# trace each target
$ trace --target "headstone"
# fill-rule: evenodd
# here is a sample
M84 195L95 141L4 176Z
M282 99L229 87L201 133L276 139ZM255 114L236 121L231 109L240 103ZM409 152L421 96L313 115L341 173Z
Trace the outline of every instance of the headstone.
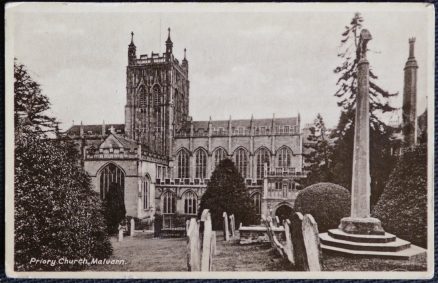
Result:
M186 221L186 234L188 237L188 233L190 225L190 221L188 218Z
M235 221L234 214L233 214L229 216L230 220L231 235L233 239L235 236Z
M200 247L199 234L199 225L197 222L196 218L191 218L189 228L187 234L188 234L187 241L187 259L188 271L200 271L201 269Z
M209 210L205 208L201 216L201 221L204 222L203 241L202 248L201 267L201 271L210 271L211 269L210 261L211 257L211 249L212 229L211 216Z
M211 254L213 255L217 255L217 248L216 239L217 241L216 236L216 231L212 231L212 238L211 242L212 242L211 248L212 252Z
M239 229L243 227L242 222L241 222L239 226Z
M307 255L305 249L303 234L302 229L303 216L300 212L296 212L292 217L291 226L291 236L293 248L295 265L298 271L308 271L309 269L307 261Z
M275 216L276 226L279 227L280 225L280 221L278 216Z
M306 252L307 264L309 271L321 271L321 251L319 235L317 224L312 215L306 214L303 218L302 229L305 251Z
M224 232L224 239L225 241L229 241L229 235L228 220L227 213L225 212L223 212L223 216L224 220L223 224L224 228L223 230Z
M134 235L135 226L135 222L133 218L131 218L130 225L130 236L133 237Z
M123 241L123 237L124 229L122 225L119 225L118 230L119 230L118 237L118 241L121 242Z
M285 232L286 243L285 244L285 252L288 259L292 264L296 264L295 263L293 252L293 247L291 238L290 227L290 223L289 219L288 219L283 222L283 224Z

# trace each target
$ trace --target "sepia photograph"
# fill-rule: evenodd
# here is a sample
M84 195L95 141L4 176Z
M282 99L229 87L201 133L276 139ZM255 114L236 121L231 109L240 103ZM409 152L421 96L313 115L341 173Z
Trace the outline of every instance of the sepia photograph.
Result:
M6 275L17 278L155 278L282 279L302 278L325 279L426 279L434 277L434 99L435 17L433 4L423 3L49 3L16 3L5 4L5 125Z

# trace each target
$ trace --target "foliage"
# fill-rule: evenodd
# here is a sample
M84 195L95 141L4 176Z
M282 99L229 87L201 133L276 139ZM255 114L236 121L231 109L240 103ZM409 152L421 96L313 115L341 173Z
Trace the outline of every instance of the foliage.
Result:
M332 148L327 134L327 130L322 116L318 113L313 125L310 129L310 133L304 146L307 152L304 156L306 165L304 170L308 171L307 177L304 181L304 185L309 185L314 183L331 181L332 178L330 169L331 161L331 152Z
M236 226L239 223L243 223L243 225L249 225L256 222L256 211L247 189L245 186L244 181L234 164L230 159L224 159L216 167L212 174L210 181L204 194L201 199L199 214L199 217L204 209L210 209L212 220L214 230L218 230L223 229L223 212L227 212L228 216L234 213Z
M373 211L373 216L381 220L385 231L392 233L401 238L423 247L427 247L427 161L427 145L421 145L405 152L401 157L390 176L389 181L384 190L382 195Z
M56 263L60 258L77 259L108 258L112 252L112 247L105 229L105 223L99 195L92 190L90 178L77 162L79 155L72 141L59 139L48 139L46 133L51 131L55 119L42 114L49 108L49 101L41 92L39 85L30 78L24 66L15 64L15 90L15 164L14 187L14 234L15 270L20 271L55 270L59 271L84 269L86 265L52 264L45 265L30 263L31 258L52 260Z
M339 98L338 104L343 110L348 112L355 108L357 92L357 67L359 60L359 38L362 28L363 19L360 13L356 13L352 19L349 26L346 26L341 39L340 51L338 57L344 60L341 64L334 69L334 73L339 75L337 83L338 89L334 95ZM396 109L389 105L389 98L398 94L399 93L390 93L379 86L376 81L378 78L370 67L369 75L370 79L369 85L371 124L377 129L385 125L378 118L377 114L395 110Z
M119 225L123 222L125 222L126 210L124 202L124 198L123 191L117 183L113 182L109 184L109 189L106 195L106 198L104 202L104 210L105 218L107 225L107 230L108 234L117 234ZM123 223L123 225L130 224L128 223Z
M40 133L50 132L55 130L57 126L55 118L49 116L45 113L50 107L49 99L41 93L40 85L32 79L24 65L20 64L15 60L14 61L14 116L16 130L17 129L23 128L18 125L25 125L30 131Z
M340 76L337 82L339 87L335 95L339 100L338 104L342 109L341 115L336 129L332 133L332 139L335 141L333 149L332 164L331 169L333 178L332 182L339 184L347 188L351 188L354 138L355 115L357 87L358 42L360 33L362 29L363 17L358 13L356 13L342 35L341 46L341 51L337 56L345 61L333 71ZM381 119L383 113L395 110L389 103L389 98L398 94L396 93L391 93L385 90L377 84L377 77L370 68L369 76L370 118L370 163L371 185L371 200L372 204L376 203L385 185L391 171L394 165L394 158L390 153L390 138L392 131Z
M330 229L337 228L342 218L350 215L350 205L351 203L349 191L338 185L330 183L317 183L306 188L299 192L297 198L296 198L294 207L295 211L300 212L303 214L311 214L315 219L318 225L319 233L326 232Z
M105 230L105 224L99 197L91 188L90 177L76 164L77 153L72 143L66 141L42 139L32 132L25 135L16 135L15 160L15 267L17 271L45 270L76 270L84 268L84 265L40 265L30 264L30 258L57 260L61 258L76 259L107 258L112 252L112 248Z

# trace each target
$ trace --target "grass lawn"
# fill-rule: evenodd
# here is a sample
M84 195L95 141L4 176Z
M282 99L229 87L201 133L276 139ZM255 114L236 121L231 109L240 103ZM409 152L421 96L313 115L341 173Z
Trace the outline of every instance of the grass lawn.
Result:
M119 243L115 237L111 238L114 251L113 256L109 259L118 259L125 260L125 265L97 265L89 267L89 271L152 271L156 272L171 271L187 271L187 247L185 238L152 239L150 234L138 233L134 238L126 237ZM213 271L295 271L291 265L276 254L269 244L247 245L240 245L236 239L225 243L221 232L217 232L217 254L213 258ZM323 271L426 271L426 255L409 261L346 257L338 255L323 254Z

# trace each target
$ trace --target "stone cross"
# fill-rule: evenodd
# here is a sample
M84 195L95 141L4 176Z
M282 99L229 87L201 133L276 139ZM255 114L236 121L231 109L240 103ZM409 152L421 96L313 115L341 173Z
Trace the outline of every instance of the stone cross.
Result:
M223 224L224 228L223 231L224 229L224 237L225 241L229 241L229 231L228 220L227 213L225 212L223 212L223 216L224 220Z
M357 65L358 73L358 91L356 99L356 110L354 138L353 159L352 187L351 192L351 216L342 219L339 228L347 233L362 234L380 234L384 233L380 220L370 217L370 195L371 191L370 164L370 144L369 103L369 63L366 57L367 43L373 38L367 29L363 29L360 34L357 56L359 60Z
M306 214L303 218L302 226L302 230L307 261L308 271L321 271L321 251L320 242L317 224L312 215Z
M135 227L135 222L133 218L131 218L130 223L130 236L133 237L135 232L134 233Z

